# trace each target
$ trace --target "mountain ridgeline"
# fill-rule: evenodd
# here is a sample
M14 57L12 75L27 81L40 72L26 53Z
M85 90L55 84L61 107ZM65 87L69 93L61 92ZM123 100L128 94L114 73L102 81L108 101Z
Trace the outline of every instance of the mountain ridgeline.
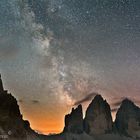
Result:
M81 133L85 133L89 135L94 136L108 134L118 134L123 136L135 138L139 138L140 140L140 108L133 103L133 102L128 99L124 99L122 102L120 107L117 112L115 121L113 122L112 118L111 113L110 105L108 104L106 100L103 99L101 95L96 95L95 97L89 105L86 112L85 117L86 118L82 119L83 116L82 111L82 106L80 105L75 109L73 108L71 113L65 116L65 125L63 133L67 132L68 133L77 133L77 134Z
M89 105L86 111L85 118L83 118L83 114L82 105L78 105L78 107L72 109L71 113L65 116L65 124L64 129L62 133L58 135L50 136L40 135L31 129L29 122L24 120L23 119L21 114L19 108L16 98L15 98L5 90L4 90L1 78L1 75L0 78L0 139L17 140L60 140L58 139L65 140L96 140L95 135L96 137L100 136L104 137L99 139L104 140L106 136L111 134L111 139L107 138L109 140L115 140L115 138L118 140L119 138L117 137L112 138L112 135L115 135L120 136L120 140L128 140L128 138L140 139L140 108L137 106L131 101L127 99L123 100L120 107L117 112L115 121L112 120L110 105L108 104L106 100L103 99L101 95L96 95L92 101ZM126 137L126 139L121 138ZM75 137L76 134L76 139Z

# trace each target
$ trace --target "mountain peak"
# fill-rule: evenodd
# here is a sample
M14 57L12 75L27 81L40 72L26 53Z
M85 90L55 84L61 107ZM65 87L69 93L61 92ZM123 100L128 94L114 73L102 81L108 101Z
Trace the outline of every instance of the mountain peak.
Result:
M86 114L84 121L84 126L85 132L86 132L91 135L102 134L108 133L108 132L112 131L112 119L110 107L106 100L105 101L101 95L96 95L95 97L89 105L87 109Z
M99 100L103 100L103 97L99 94L97 94L94 98L94 100L98 99Z
M140 124L139 126L140 122L140 108L137 106L130 100L126 98L126 99L123 100L121 105L116 115L115 126L117 131L122 134L130 136L139 137L140 137Z
M92 102L96 102L101 103L99 102L104 102L104 101L103 97L99 94L97 94L92 101Z
M77 133L75 134L79 133L78 134L83 132L83 118L82 105L78 105L78 107L74 109L73 107L71 113L65 116L65 123L64 132Z
M73 107L71 113L75 113L82 112L82 105L80 105L82 104L78 105L78 107L74 109Z
M126 106L131 105L135 106L133 102L134 101L129 100L131 99L125 98L122 102L121 106Z

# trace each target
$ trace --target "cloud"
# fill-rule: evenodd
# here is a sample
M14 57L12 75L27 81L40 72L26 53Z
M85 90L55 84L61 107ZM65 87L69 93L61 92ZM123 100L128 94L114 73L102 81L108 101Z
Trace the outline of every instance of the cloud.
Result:
M123 100L127 98L125 97L121 97L119 98L115 98L116 101L110 105L112 106L111 112L116 112L122 103ZM135 103L140 104L140 101L135 99L129 99L131 100Z
M18 100L19 103L23 103L23 100L21 99Z
M39 104L41 102L38 100L32 100L31 102L34 104Z
M41 102L38 100L30 100L29 102L33 104L39 104ZM28 100L19 99L18 102L21 103L25 103L26 102L27 104Z
M112 103L113 108L114 107L117 107L121 105L122 101L121 99L120 101L119 101Z
M115 102L111 103L111 106L117 108L115 107L119 107L124 99L126 99L126 97L121 97L117 98L114 98L113 101Z
M95 96L98 94L96 93L92 92L94 93L89 94L82 99L78 101L77 100L74 104L75 106L83 103L89 101Z

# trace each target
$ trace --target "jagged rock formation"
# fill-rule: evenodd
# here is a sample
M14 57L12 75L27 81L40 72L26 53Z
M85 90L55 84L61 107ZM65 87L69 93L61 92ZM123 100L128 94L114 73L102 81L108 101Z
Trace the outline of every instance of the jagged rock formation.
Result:
M66 115L65 118L65 123L64 132L67 132L79 134L83 132L83 119L82 106L80 105L75 109L73 108L70 114Z
M103 136L103 140L105 136L110 139L114 139L114 138L118 139L119 134L132 137L140 139L140 108L136 106L133 102L127 99L124 100L121 105L117 113L115 122L114 123L115 132L118 132L118 135L108 134L107 136L106 133L113 132L113 127L112 129L113 124L112 119L110 107L108 103L99 95L97 95L93 100L87 109L84 121L83 119L82 106L80 105L75 109L73 108L70 114L66 115L65 118L65 125L64 130L62 134L57 136L59 140L60 139L67 139L67 136L72 136L71 139L77 139L79 138L81 140L84 136L85 138L83 139L92 139L96 135L97 138ZM24 121L20 112L18 104L16 99L3 88L3 84L0 75L0 136L7 136L3 139L14 140L29 140L46 139L46 136L43 135L39 135L33 131L30 127L30 123L28 121ZM50 138L51 140L51 137L47 137L47 139ZM125 140L128 138L126 136ZM122 139L121 135L120 138Z
M17 100L10 94L6 91L4 90L1 78L0 76L0 135L4 136L6 139L8 136L8 139L14 138L19 139L26 139L27 137L27 133L33 133L33 131L30 127L29 123L28 122L23 120L20 112L19 107L17 103Z
M96 95L95 97L87 109L86 114L84 121L84 128L85 132L91 135L95 135L108 133L108 132L112 131L112 123L113 125L112 119L110 107L108 103L99 95Z
M136 137L140 138L140 108L136 106L133 102L127 99L124 99L116 115L115 126L118 132L119 133L123 135L129 136Z

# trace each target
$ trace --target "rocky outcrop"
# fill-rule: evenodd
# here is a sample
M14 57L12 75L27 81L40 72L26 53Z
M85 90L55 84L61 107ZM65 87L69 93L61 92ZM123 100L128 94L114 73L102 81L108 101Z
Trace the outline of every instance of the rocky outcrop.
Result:
M97 95L92 101L89 105L86 112L84 121L83 119L82 110L82 105L78 106L78 108L74 109L72 109L72 112L65 117L65 125L64 132L76 134L81 134L79 133L85 132L89 135L94 137L94 136L98 137L103 136L110 136L108 135L120 136L121 139L122 137L122 135L126 137L127 140L128 136L131 137L140 139L140 108L136 106L133 102L127 99L124 100L121 105L116 115L116 119L114 123L113 123L111 114L111 110L109 104L100 96L102 95ZM117 134L113 134L116 133L117 131Z
M124 135L133 137L140 138L140 108L136 106L133 102L127 99L124 99L116 115L115 126L118 133Z
M96 95L92 102L91 103L88 107L86 113L86 115L84 121L84 129L87 134L92 135L96 135L108 133L111 131L112 131L112 119L110 107L108 103L99 95Z
M83 132L83 119L82 106L80 105L75 109L73 108L70 114L66 115L65 118L65 123L64 132L74 133L79 134Z
M10 94L2 93L0 93L0 125L1 129L0 133L1 135L5 134L5 135L10 133L9 137L24 137L22 138L26 137L26 132L24 128L24 121L22 119L22 115L20 114L19 107L17 104L17 102L15 98Z
M9 140L14 138L22 140L27 139L27 133L33 133L33 131L30 127L29 123L28 122L23 120L19 108L17 101L13 96L6 91L4 90L1 78L0 79L0 135L4 137L9 139Z

